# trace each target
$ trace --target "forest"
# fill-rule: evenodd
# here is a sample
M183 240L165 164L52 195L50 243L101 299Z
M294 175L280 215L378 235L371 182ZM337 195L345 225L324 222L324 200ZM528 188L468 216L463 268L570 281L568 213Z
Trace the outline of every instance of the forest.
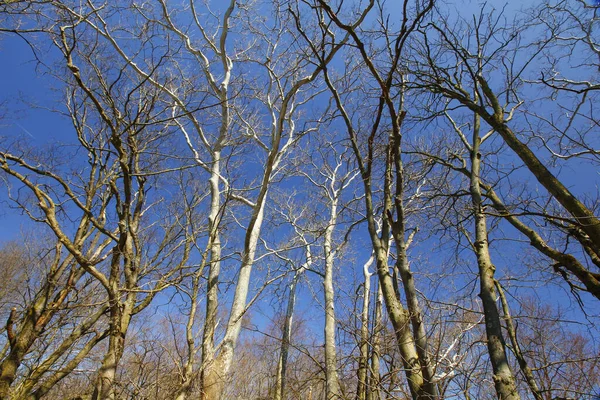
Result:
M487 400L599 400L600 394L600 121L593 108L600 103L600 6L586 0L556 0L507 2L407 0L0 0L0 400L294 400Z

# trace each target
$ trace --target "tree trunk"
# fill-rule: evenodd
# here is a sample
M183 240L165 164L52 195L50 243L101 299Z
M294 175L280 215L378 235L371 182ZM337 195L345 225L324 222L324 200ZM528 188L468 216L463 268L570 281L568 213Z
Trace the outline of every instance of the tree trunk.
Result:
M295 303L297 283L305 269L303 265L294 275L294 277L290 285L290 291L283 328L280 352L277 368L276 384L274 398L276 400L283 400L285 397L285 390L288 354L291 341L291 329Z
M333 271L334 265L334 253L332 247L332 236L336 221L337 207L337 198L334 198L330 210L330 219L324 237L325 272L323 281L324 291L325 313L325 326L324 330L325 350L326 393L326 399L328 400L341 398L341 393L339 385L337 370L336 343L336 335L335 337L336 323L334 305Z
M10 314L6 324L7 339L10 346L10 351L0 365L0 400L9 399L10 391L10 387L12 383L16 378L17 371L25 355L27 350L33 341L34 337L33 327L34 323L31 310L26 317L22 327L16 335L13 328L17 318L17 313L16 308L13 308Z
M109 340L108 350L103 360L97 379L96 387L92 396L92 400L115 400L114 384L116 376L117 368L124 351L125 331L120 329L120 318L111 315L111 326L111 332Z
M513 324L512 317L510 313L510 309L500 282L496 281L495 283L500 297L505 321L506 321L508 335L512 345L513 352L519 364L520 368L533 395L536 400L543 400L543 396L535 379L533 372L526 361L516 336L516 330Z
M370 362L370 371L369 386L367 390L367 400L380 400L380 351L381 333L384 329L382 322L382 307L383 295L380 286L377 292L373 321L372 350Z
M217 321L218 301L218 289L220 270L221 249L219 228L220 196L219 178L220 172L220 152L213 152L210 183L211 197L211 205L208 219L210 236L209 238L210 258L206 300L206 313L202 341L202 354L200 384L202 389L201 399L208 399L209 387L216 385L215 379L217 378L218 372L213 370L216 368L215 361L215 354L214 339Z
M389 272L388 258L389 254L389 235L391 219L389 215L392 205L392 169L393 163L392 148L388 145L386 157L386 171L384 185L384 215L381 239L377 234L374 219L369 217L369 230L375 250L377 259L377 271L379 279L379 285L389 318L392 323L398 347L400 351L405 372L412 397L416 400L424 398L424 381L418 354L410 327L410 314L403 306L398 297L396 286ZM368 217L373 215L373 208L370 187L365 187Z
M220 400L223 392L226 379L232 363L235 349L241 328L242 320L246 310L246 302L249 290L250 278L263 218L266 193L266 185L264 193L255 206L253 215L247 229L244 253L242 257L242 264L240 268L229 318L226 329L225 336L221 344L219 353L204 372L204 377L202 383L202 391L201 400ZM270 170L268 175L265 179L270 179Z
M475 233L476 239L474 245L479 268L480 282L480 296L483 306L488 350L493 371L493 378L498 398L502 400L515 400L520 399L516 386L515 379L509 366L506 352L505 343L502 333L501 323L496 301L494 272L495 268L491 261L488 244L486 218L483 207L480 185L480 175L481 155L479 151L481 139L479 135L479 116L475 114L471 159L471 169L470 190L475 220Z
M415 286L413 274L410 270L408 259L407 250L408 245L405 236L406 232L405 225L405 214L403 197L404 195L404 171L401 156L400 139L402 138L398 137L393 142L394 149L392 153L394 159L396 178L396 190L394 198L394 202L397 218L396 222L391 222L393 235L397 252L396 268L400 275L402 282L412 327L414 340L423 378L423 392L427 394L427 398L431 399L435 399L439 398L438 386L433 382L434 372L429 355L429 351L425 326L419 304L417 291Z
M363 268L364 281L363 296L363 305L361 315L361 333L359 345L360 354L359 358L357 375L358 381L357 387L356 400L366 400L368 369L369 339L369 306L371 273L369 271L369 267L373 262L374 257L372 255Z
M122 357L124 351L126 334L128 330L134 310L137 295L133 291L127 295L126 300L122 302L115 296L110 299L115 304L110 307L109 338L108 349L99 372L95 389L91 400L111 400L115 399L115 381L118 365ZM129 269L129 266L124 267Z
M397 264L403 284L405 294L413 330L413 334L424 380L424 390L431 399L437 399L439 396L437 385L433 382L434 372L429 355L429 349L427 341L427 336L421 310L418 301L416 288L414 284L414 280L413 275L408 264L405 249L399 252Z

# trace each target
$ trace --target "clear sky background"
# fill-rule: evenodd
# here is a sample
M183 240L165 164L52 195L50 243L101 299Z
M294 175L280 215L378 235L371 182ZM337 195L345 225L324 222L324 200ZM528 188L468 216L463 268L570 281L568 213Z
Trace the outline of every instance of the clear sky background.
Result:
M0 137L2 145L7 142L23 141L30 145L43 146L57 142L69 142L73 140L72 128L65 118L49 110L53 107L63 107L60 100L60 92L56 92L56 79L48 74L48 68L37 61L34 52L24 39L12 34L0 34L0 89L4 103L0 105ZM27 218L20 215L4 201L0 205L0 241L16 239L22 229L30 229L33 225ZM0 197L3 201L6 193L3 189Z

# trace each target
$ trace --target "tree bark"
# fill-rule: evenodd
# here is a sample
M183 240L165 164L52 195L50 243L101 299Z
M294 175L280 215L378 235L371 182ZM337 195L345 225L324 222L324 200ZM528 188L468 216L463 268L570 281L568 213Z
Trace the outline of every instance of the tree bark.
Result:
M381 333L384 329L382 322L382 308L383 296L380 285L377 290L377 294L373 319L373 324L372 347L370 361L370 370L369 385L367 389L367 400L380 400L380 357L381 337Z
M496 304L495 283L494 275L495 268L491 261L488 244L486 220L480 186L480 177L481 155L479 151L481 140L479 133L480 120L478 115L475 115L471 156L471 167L470 190L475 220L475 239L474 247L479 268L480 282L480 295L484 312L488 351L493 371L493 380L498 398L502 400L516 400L520 399L516 386L516 383L508 362L498 309Z
M211 176L209 180L211 195L211 205L208 219L209 229L209 241L210 257L206 299L206 311L202 341L202 353L200 383L202 390L201 400L206 393L211 393L209 388L217 384L216 381L218 375L218 371L214 371L215 366L215 352L214 339L217 321L218 301L218 289L220 270L221 249L219 228L220 198L221 194L219 185L220 165L220 151L215 151L212 156Z
M280 354L277 367L276 384L274 398L276 400L281 400L285 399L285 391L288 357L291 340L291 330L293 318L296 295L296 290L298 282L306 266L303 266L295 273L289 289L290 292L285 316L280 350Z
M509 306L501 284L497 281L495 281L496 287L500 297L505 321L506 321L508 335L512 345L513 352L519 364L521 370L533 395L536 400L544 400L542 394L536 381L533 372L525 359L516 335L516 329L514 325Z
M335 400L341 398L341 393L339 385L337 370L336 343L336 337L335 333L336 329L336 323L334 307L334 292L333 281L334 253L332 247L333 235L333 231L335 227L337 214L337 196L334 196L330 205L330 218L325 231L324 240L325 272L323 282L324 291L325 319L324 335L325 345L326 400Z
M371 274L369 271L369 267L373 262L373 254L368 261L364 264L363 269L364 282L363 291L363 302L361 316L361 330L359 346L360 353L358 362L357 379L358 380L357 387L356 400L366 400L366 396L368 385L368 369L369 341L369 301L371 293L370 287L371 285Z
M406 220L404 202L404 169L401 151L401 142L402 138L400 134L391 139L392 153L396 176L394 203L397 218L394 222L390 214L389 217L397 253L396 268L399 272L402 282L412 327L414 340L424 382L423 389L429 399L439 399L439 392L437 386L434 382L434 369L430 361L427 334L418 299L418 295L414 281L413 274L410 270L407 251L408 245L406 237ZM399 126L406 113L401 112Z

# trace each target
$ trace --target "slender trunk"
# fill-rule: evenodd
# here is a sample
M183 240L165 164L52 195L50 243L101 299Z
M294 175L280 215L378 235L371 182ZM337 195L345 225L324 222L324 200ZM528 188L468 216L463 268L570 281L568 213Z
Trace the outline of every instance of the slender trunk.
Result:
M439 397L438 389L433 379L434 375L434 370L431 364L431 360L429 356L429 349L427 341L427 336L421 310L418 301L416 288L414 284L414 279L406 258L405 250L402 250L403 255L398 258L398 267L402 280L408 308L410 314L416 348L418 354L424 381L424 391L428 394L428 398L435 399Z
M365 195L370 234L376 252L377 262L377 271L379 279L379 286L382 293L388 315L393 326L398 347L401 355L404 368L411 394L414 400L425 398L424 381L418 354L412 333L410 329L410 314L403 306L397 295L396 286L389 272L388 258L389 248L389 234L391 218L388 217L392 206L392 195L391 191L392 183L392 147L388 146L386 158L386 170L384 186L384 216L381 239L377 234L374 221L372 199L369 185L365 187Z
M439 399L439 392L437 386L433 381L434 372L429 355L429 350L427 340L427 335L421 309L419 304L417 291L415 286L413 274L410 270L407 253L408 244L406 237L406 220L404 202L404 166L402 158L402 136L400 131L404 117L407 113L403 110L404 98L404 88L400 97L400 109L396 129L390 140L391 156L395 171L395 190L393 203L396 211L397 221L393 222L390 214L390 223L397 252L397 260L395 266L399 273L402 281L413 332L414 340L424 382L422 390L427 399Z
M235 349L241 328L242 320L247 307L246 300L248 295L251 273L264 214L264 207L266 195L266 185L265 189L254 210L246 235L245 246L237 281L232 305L226 329L225 336L220 346L220 351L208 369L204 371L202 400L217 400L221 399L225 384L233 359ZM270 170L264 180L270 179Z
M414 339L421 366L424 382L424 391L428 394L428 398L437 399L439 396L438 388L433 379L434 372L429 355L429 350L427 340L427 336L421 310L419 304L413 274L410 269L407 259L405 243L401 243L398 252L397 266L402 280L405 295L410 316Z
M276 383L274 399L277 400L283 400L285 397L285 390L288 354L291 341L291 329L295 303L297 283L299 279L304 271L304 267L301 267L295 274L290 286L289 291L290 291L283 328L280 355L278 362L277 369Z
M377 292L377 297L375 306L373 322L372 351L370 361L370 370L369 387L367 391L367 400L380 400L380 356L381 334L383 330L382 317L382 307L383 295L380 285Z
M207 396L213 386L218 385L217 381L221 378L215 364L215 354L214 339L217 321L218 301L218 289L220 270L221 249L218 217L220 210L220 189L219 185L220 165L220 152L213 152L211 172L211 178L209 179L211 194L211 205L208 219L209 227L209 238L210 258L206 300L206 313L202 341L201 380L201 399L208 398Z
M357 387L356 400L366 400L367 387L369 340L369 306L371 273L369 271L369 267L372 263L374 257L372 255L363 268L364 281L363 298L363 305L361 315L361 332L359 346L360 354L358 364L358 369L357 373L358 383Z
M505 343L502 332L501 323L496 301L494 272L495 268L491 261L488 244L486 218L483 207L480 183L480 175L481 155L479 151L481 139L479 135L479 116L475 115L473 138L473 145L471 155L471 169L470 190L475 219L475 233L476 239L474 245L479 268L480 282L480 297L482 301L487 339L487 345L493 372L493 378L498 398L502 400L516 400L520 398L516 388L515 379L509 366L506 352Z
M352 148L361 173L364 189L365 211L369 233L377 263L377 272L387 312L393 326L397 344L400 351L405 372L413 400L424 398L423 387L424 382L418 355L410 328L410 316L401 303L396 294L395 285L389 271L388 260L389 240L389 224L388 215L392 207L392 197L391 188L393 183L391 177L393 162L391 158L390 145L387 150L384 185L384 199L381 237L379 237L376 219L376 208L373 203L372 180L372 159L374 139L381 113L377 114L377 122L371 131L368 143L369 158L365 159L362 154L351 119L344 107L341 97L331 82L326 70L324 76L327 85L330 89L338 109L342 115L348 131ZM328 11L328 15L335 21L335 14L326 2L319 1L319 5ZM398 131L401 121L394 119L394 129ZM386 99L384 95L380 100L380 110L384 105ZM388 101L387 105L392 105L393 101ZM370 62L368 58L364 58L365 62Z
M427 339L427 335L421 309L418 300L418 296L414 281L413 273L410 270L407 254L407 244L405 239L404 218L404 212L401 197L397 195L395 200L398 213L398 221L393 225L394 236L397 252L396 268L398 269L402 282L413 331L414 340L421 368L422 375L424 380L423 389L429 399L435 399L439 398L439 394L437 386L433 381L434 372L429 355Z
M326 393L326 400L342 398L338 380L335 336L336 324L334 305L333 270L334 266L334 253L332 248L333 232L336 223L337 207L337 198L334 198L331 205L329 222L325 232L324 239L325 271L323 283L324 289L325 315L325 326L324 330L325 350Z
M108 349L101 366L97 379L96 387L92 396L92 400L111 400L115 399L115 381L118 366L124 352L126 335L132 318L137 297L135 291L130 291L122 303L116 296L111 298L112 305L109 310L110 315L109 320L109 340ZM130 268L126 264L125 268Z
M533 372L525 359L518 341L509 306L500 282L496 281L496 286L501 302L503 310L504 318L506 322L508 335L512 345L513 351L518 362L521 370L533 395L536 400L543 400L543 396L535 379Z
M192 286L192 291L190 308L190 312L186 326L186 334L187 352L185 364L183 368L181 379L181 385L176 395L176 400L185 400L187 397L191 389L193 370L196 347L194 337L193 328L197 311L197 301L200 284L200 277L201 271L197 271L193 279Z
M404 368L408 383L413 399L427 398L423 394L424 382L418 355L414 341L414 338L410 330L410 316L408 312L402 305L397 296L392 277L389 272L387 250L382 247L382 243L388 242L386 238L381 239L371 233L371 236L374 243L377 265L377 271L380 288L389 318L392 323L397 344L401 355Z
M418 399L422 398L424 381L413 336L410 330L410 317L408 311L404 308L396 295L391 275L389 273L387 258L387 252L380 247L376 252L377 256L377 270L380 288L386 307L387 312L393 327L397 343L402 359L403 364L413 399ZM385 241L378 240L379 244Z
M138 210L132 217L127 208L122 219L119 223L121 232L118 244L114 251L111 263L110 286L108 295L109 307L109 339L108 348L99 371L95 389L91 400L115 400L115 382L118 366L124 352L126 334L133 316L137 298L137 288L140 257L134 250L134 235L136 235L140 215ZM122 300L121 279L124 274L125 298ZM143 193L141 187L138 195L139 201L143 203ZM131 194L126 190L128 200L129 206Z
M219 56L223 73L221 82L217 82L207 66L203 68L205 76L210 83L215 94L220 100L220 119L219 134L211 150L211 175L209 180L211 195L211 203L209 217L209 239L210 257L208 281L207 285L206 312L202 341L202 351L200 385L201 399L218 399L222 390L222 379L221 362L215 359L215 351L214 340L217 321L218 299L218 289L220 270L221 247L219 229L219 214L221 210L220 170L221 152L226 143L229 134L231 107L228 92L233 64L226 50L225 46L229 32L230 19L236 5L236 0L230 0L223 16L219 40L221 46ZM202 139L204 135L199 128L199 135ZM203 59L207 57L202 54Z
M242 319L247 309L247 298L249 290L250 279L263 220L265 207L273 173L292 141L293 135L293 129L289 133L286 144L282 146L282 138L286 124L291 121L291 116L287 113L293 111L294 107L293 103L295 94L305 85L313 81L318 75L319 67L313 74L306 78L298 80L282 99L280 107L271 109L273 120L270 148L265 162L259 190L256 201L253 206L244 241L244 248L230 313L224 337L220 345L220 351L213 363L213 367L207 370L205 383L210 386L204 388L204 394L202 398L206 400L217 400L221 398L226 378L232 364L235 349L242 324ZM236 3L232 0L224 18L227 22ZM227 89L227 84L223 84L223 91ZM225 64L230 64L231 60L227 59ZM224 44L225 38L221 38Z
M97 379L96 387L92 396L92 400L111 400L115 399L115 381L117 368L123 354L124 350L126 328L128 324L122 324L123 317L119 309L121 304L119 303L111 307L110 330L108 349L104 357Z

